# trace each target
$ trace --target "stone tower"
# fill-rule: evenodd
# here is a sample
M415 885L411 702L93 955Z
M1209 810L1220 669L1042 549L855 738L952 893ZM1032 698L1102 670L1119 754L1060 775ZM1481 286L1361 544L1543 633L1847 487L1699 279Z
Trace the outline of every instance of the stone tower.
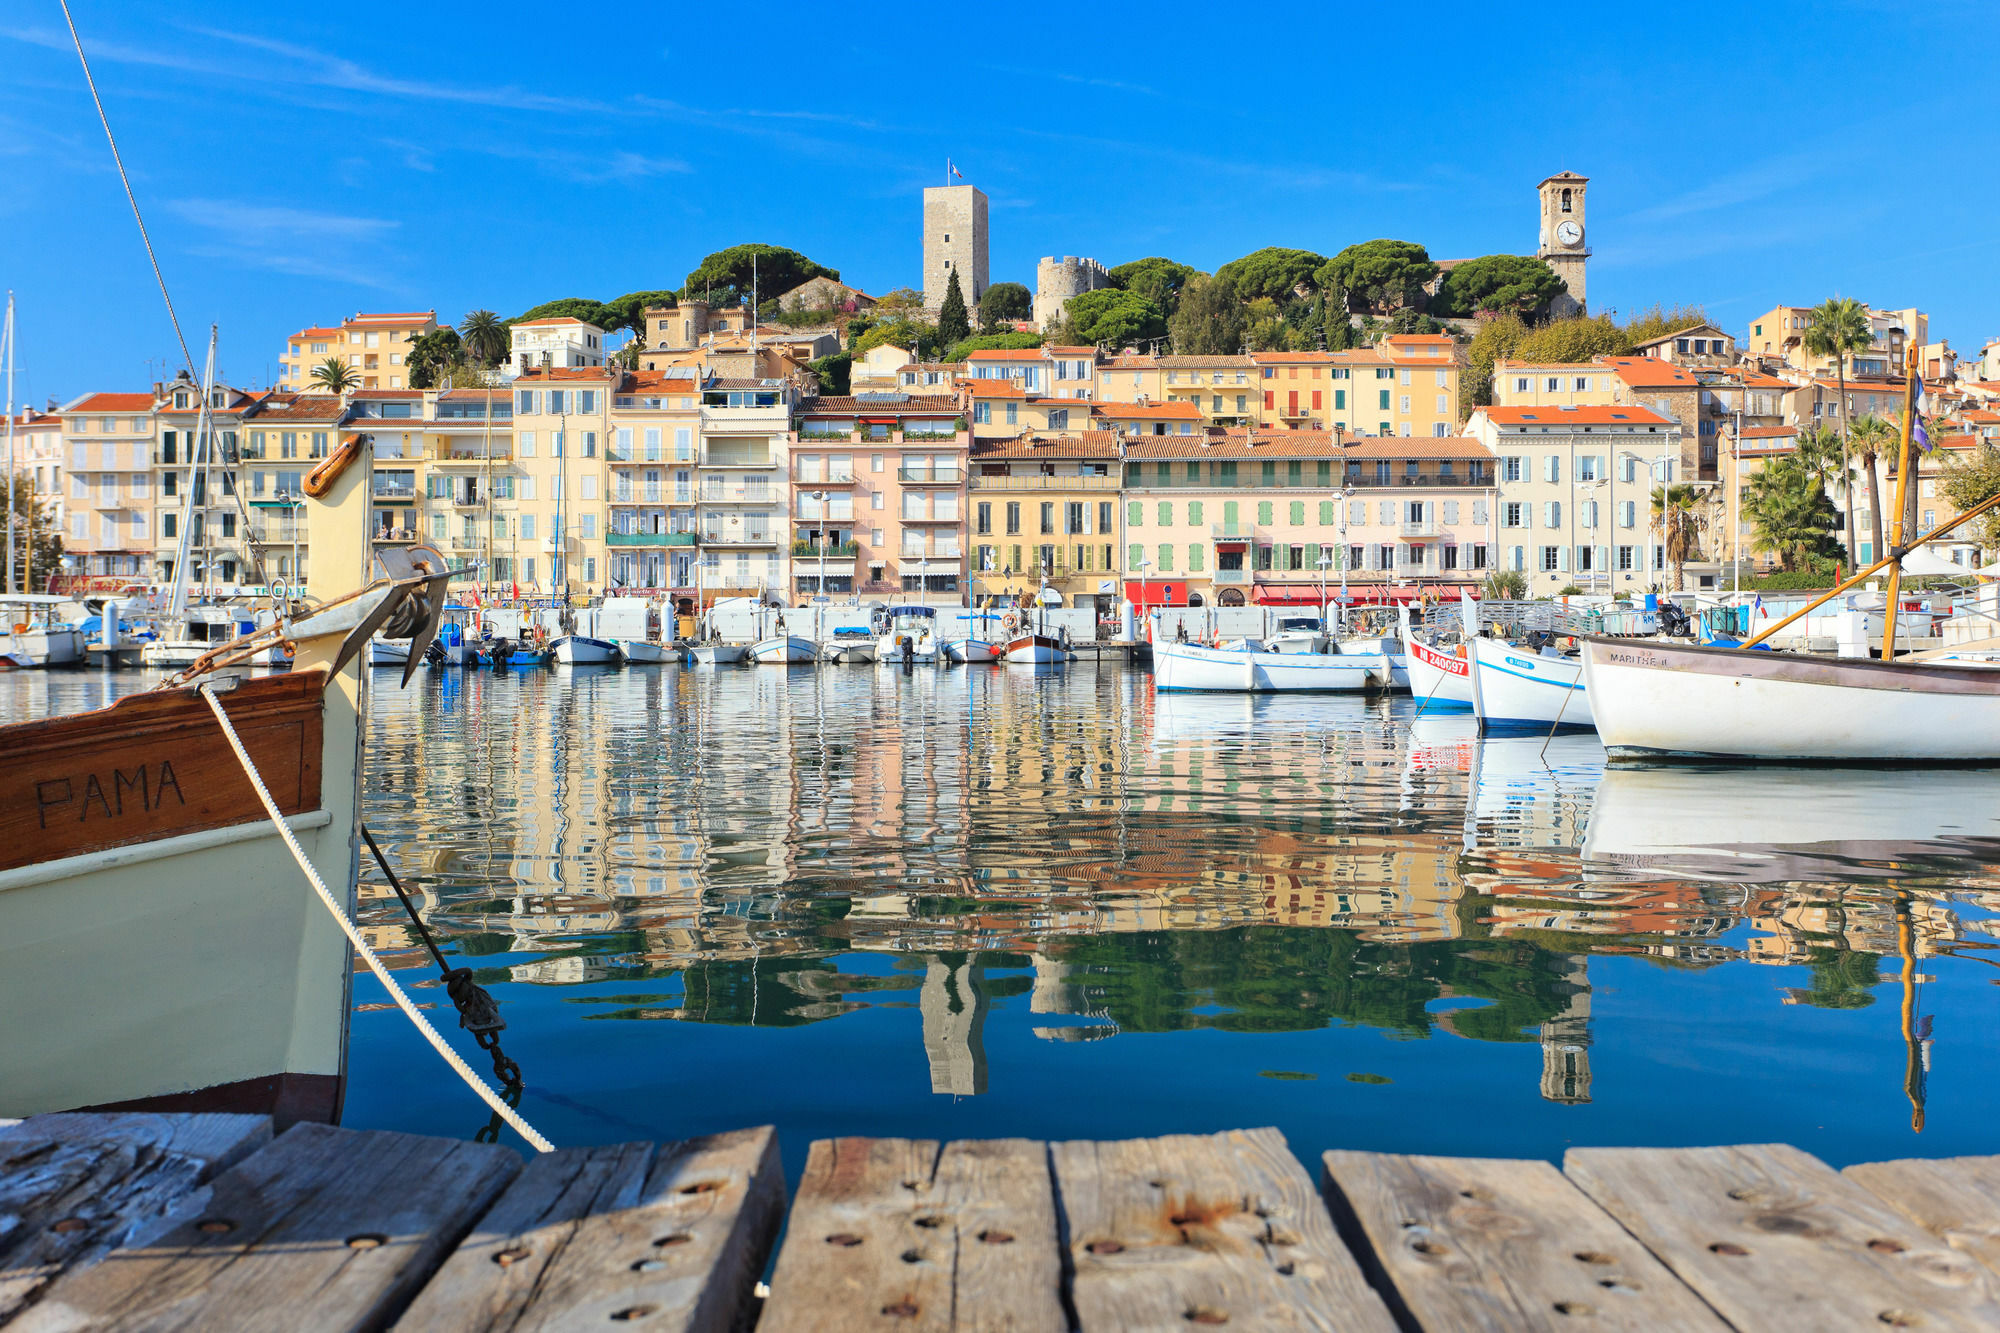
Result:
M1051 321L1060 315L1069 298L1085 292L1109 287L1111 283L1108 271L1095 259L1066 256L1040 258L1037 267L1037 280L1032 315L1037 329L1045 330Z
M988 199L976 186L926 187L923 199L923 288L925 308L934 314L942 307L952 270L958 272L961 291L969 311L974 311L988 284Z
M1559 318L1581 313L1587 307L1586 264L1590 253L1585 225L1585 195L1588 178L1566 171L1543 180L1538 187L1540 199L1540 223L1537 255L1565 282L1568 297L1558 296L1551 306L1551 313Z

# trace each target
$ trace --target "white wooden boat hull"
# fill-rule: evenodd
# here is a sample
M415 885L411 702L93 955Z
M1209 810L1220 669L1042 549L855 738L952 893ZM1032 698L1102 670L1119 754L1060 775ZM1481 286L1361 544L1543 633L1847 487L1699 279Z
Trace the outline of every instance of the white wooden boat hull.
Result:
M1408 691L1412 686L1402 642L1393 636L1374 636L1365 638L1341 640L1334 645L1335 653L1342 656L1360 656L1380 658L1385 665L1381 680L1382 688Z
M813 663L817 657L817 645L811 638L795 635L786 635L763 640L751 646L750 657L759 664L801 665Z
M1156 691L1220 691L1266 693L1303 692L1345 692L1366 690L1371 684L1369 668L1329 655L1235 652L1192 645L1156 644L1152 655Z
M968 637L944 640L943 651L948 659L957 663L990 663L1000 660L1004 649L1000 646L979 638Z
M7 655L36 668L74 665L85 661L85 643L81 629L56 627L0 632L0 655Z
M1024 635L1009 642L1005 649L1005 660L1010 663L1025 664L1057 664L1069 660L1070 655L1058 639L1047 635Z
M1424 711L1470 710L1473 706L1470 659L1442 652L1413 638L1409 643L1406 658L1411 692Z
M1468 643L1472 656L1471 678L1474 708L1483 729L1588 728L1595 725L1591 702L1582 678L1582 665L1578 659L1545 657L1498 640L1475 638Z
M710 667L739 664L748 660L748 647L741 644L713 643L703 643L692 646L688 651L688 664L697 667Z
M828 646L828 652L830 659L843 664L869 664L875 661L875 645L871 642L837 642Z
M383 640L377 639L368 644L368 660L370 666L401 666L407 664L409 657L410 640ZM150 649L148 655L148 665L155 665Z
M624 659L623 652L614 641L579 635L563 635L552 640L550 646L557 664L575 666L598 665L613 666L621 664Z
M1921 665L1808 657L1794 654L1588 638L1583 640L1584 672L1606 748L1613 757L1689 758L1866 763L2000 761L2000 673L1984 667Z
M668 646L645 640L619 639L614 641L625 655L627 663L631 665L659 665L674 660L675 655Z

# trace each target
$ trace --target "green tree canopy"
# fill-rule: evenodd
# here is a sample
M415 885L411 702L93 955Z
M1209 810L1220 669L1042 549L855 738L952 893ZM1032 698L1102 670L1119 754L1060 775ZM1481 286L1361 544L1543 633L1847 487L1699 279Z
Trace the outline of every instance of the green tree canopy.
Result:
M1479 311L1508 311L1528 317L1545 312L1551 300L1565 289L1563 282L1545 262L1535 257L1495 254L1465 261L1447 271L1430 308L1437 314L1453 317L1470 317Z
M1747 480L1742 492L1742 514L1751 521L1756 546L1777 556L1782 569L1789 572L1835 556L1836 548L1831 533L1839 520L1820 482L1809 464L1792 455L1771 460Z
M575 318L608 330L615 325L618 315L604 303L590 298L572 297L548 301L524 311L506 322L510 326L526 321L555 318Z
M1939 487L1953 506L1961 512L1972 508L2000 492L2000 447L1987 439L1967 453L1947 457ZM1990 545L2000 542L2000 520L1991 514L1975 522L1974 533L1983 544Z
M1161 257L1149 257L1116 266L1108 271L1114 286L1137 293L1153 301L1170 319L1178 306L1180 295L1187 283L1200 271L1191 266Z
M970 337L971 329L967 306L955 267L949 275L947 290L940 311L937 324L937 334L939 342L948 345Z
M1182 292L1175 312L1168 322L1173 350L1177 355L1236 355L1243 350L1247 328L1245 311L1230 279L1219 273L1213 276L1197 274L1189 280Z
M1468 416L1472 408L1492 404L1492 370L1496 360L1512 357L1516 348L1529 334L1528 326L1517 314L1507 313L1481 323L1467 349L1467 366L1461 377L1461 417Z
M413 339L405 358L406 383L412 389L428 389L436 387L440 380L464 360L464 351L459 334L449 326L421 334Z
M945 349L940 359L947 362L955 362L963 360L974 351L989 350L1010 350L1034 348L1043 345L1044 339L1041 334L1010 332L977 335L960 340Z
M1421 245L1407 241L1377 239L1348 246L1316 268L1312 280L1319 289L1344 295L1350 309L1365 309L1378 312L1421 306L1425 299L1424 287L1437 275L1438 268Z
M1314 282L1314 275L1328 260L1312 251L1274 247L1266 247L1223 265L1216 272L1215 277L1228 283L1240 300L1245 302L1262 297L1278 300L1293 300L1299 289L1312 289Z
M809 367L818 376L821 394L832 396L847 395L850 391L851 354L847 352L837 352L810 362Z
M1512 359L1539 364L1586 362L1599 355L1621 356L1632 355L1634 348L1629 334L1606 315L1557 320L1534 329L1515 346Z
M493 311L482 308L468 313L461 322L461 337L467 353L472 358L488 365L495 364L508 354L509 342L508 330Z
M745 243L707 255L688 276L680 294L683 299L708 301L713 305L737 305L752 295L754 262L754 283L759 299L774 298L818 276L839 280L839 271L818 264L797 251L763 243Z
M1697 304L1687 304L1668 307L1657 303L1650 308L1637 312L1627 320L1625 331L1635 346L1681 330L1712 323L1703 307Z
M52 576L60 572L64 551L63 540L54 509L54 497L35 494L31 470L24 468L8 480L8 502L14 512L17 533L26 535L28 550L24 569L17 549L15 569L16 586L13 592L33 592L46 590ZM0 570L4 570L4 557L0 557Z
M1029 319L1032 314L1032 294L1025 285L1013 282L1003 282L990 285L979 299L978 310L981 326L988 330L1007 322Z
M900 317L875 321L858 336L853 338L848 350L856 358L878 346L893 345L912 351L920 359L932 359L940 349L937 330L934 325L915 319Z
M1105 288L1075 295L1065 305L1060 328L1060 340L1080 345L1102 344L1113 348L1165 337L1168 331L1168 320L1158 305L1138 293L1114 288Z

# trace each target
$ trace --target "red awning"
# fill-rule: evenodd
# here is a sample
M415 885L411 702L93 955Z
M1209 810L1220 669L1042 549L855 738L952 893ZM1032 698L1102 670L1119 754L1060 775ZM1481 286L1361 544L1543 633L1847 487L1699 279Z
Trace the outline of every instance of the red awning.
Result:
M1456 600L1462 590L1469 592L1477 599L1480 594L1480 584L1447 584L1350 586L1344 598L1336 587L1329 585L1325 593L1328 605L1369 606L1415 602L1428 593L1433 597ZM1259 584L1254 591L1254 601L1261 605L1300 606L1319 606L1320 596L1317 588Z

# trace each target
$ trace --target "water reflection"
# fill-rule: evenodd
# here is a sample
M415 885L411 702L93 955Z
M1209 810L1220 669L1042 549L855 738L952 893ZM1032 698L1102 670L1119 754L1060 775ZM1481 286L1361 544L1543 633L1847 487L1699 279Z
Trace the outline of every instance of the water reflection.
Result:
M1095 1137L1278 1122L1303 1152L1330 1145L1551 1156L1567 1144L1791 1139L1840 1162L1907 1150L1908 1101L1930 1102L1930 1152L1977 1151L1995 1044L1982 1024L1958 1023L1950 1079L1926 1081L1933 1016L1987 1010L2000 773L1737 769L1611 770L1593 736L1476 738L1470 718L1413 715L1410 701L1156 696L1146 674L1083 666L1055 672L878 669L477 673L399 691L378 675L366 816L441 933L506 1005L509 1049L528 1071L531 1116L566 1143L778 1121L792 1151L829 1132ZM349 1122L460 1133L464 1110L388 1013L357 1014ZM0 689L11 716L90 698L113 677L13 676ZM426 963L385 884L362 884L369 938L402 969Z

